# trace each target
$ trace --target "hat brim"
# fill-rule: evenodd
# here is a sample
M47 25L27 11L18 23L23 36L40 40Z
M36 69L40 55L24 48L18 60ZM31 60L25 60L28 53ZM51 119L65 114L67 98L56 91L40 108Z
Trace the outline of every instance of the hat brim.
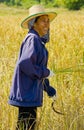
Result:
M53 12L44 12L36 14L35 14L27 17L27 18L22 21L21 26L22 27L26 29L28 29L28 21L29 21L34 18L40 16L44 15L48 15L49 17L50 23L57 15L57 13Z

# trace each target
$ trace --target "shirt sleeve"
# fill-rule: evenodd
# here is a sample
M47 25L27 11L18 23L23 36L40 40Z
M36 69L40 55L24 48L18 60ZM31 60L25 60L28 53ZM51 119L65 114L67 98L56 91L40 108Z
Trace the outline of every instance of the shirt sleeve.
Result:
M44 87L44 91L48 92L50 86L49 81L49 79L45 78L43 81Z
M40 79L44 78L48 76L50 72L48 68L47 67L43 65L39 65L37 64L38 56L38 49L37 45L39 45L39 43L38 38L37 40L34 36L34 38L28 39L26 42L26 43L23 48L21 56L19 62L19 67L21 70L23 72L32 78L36 78Z

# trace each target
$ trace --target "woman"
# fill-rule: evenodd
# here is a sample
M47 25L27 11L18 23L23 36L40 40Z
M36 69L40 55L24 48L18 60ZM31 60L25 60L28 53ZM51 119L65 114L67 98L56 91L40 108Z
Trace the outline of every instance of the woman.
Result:
M36 115L37 111L37 107L38 107L42 106L43 98L43 90L45 90L50 97L54 96L56 94L56 90L52 87L49 85L49 81L47 78L51 76L53 76L53 72L47 68L48 54L47 50L45 47L45 43L49 41L49 29L50 21L54 19L56 17L56 13L52 12L45 12L44 8L40 5L34 5L36 6L32 6L29 10L29 15L21 24L22 27L25 28L29 29L29 31L27 35L23 41L21 46L19 56L17 62L13 79L12 84L9 100L9 104L14 106L18 107L19 110L18 115L17 130L26 130L30 129L33 130L35 129Z

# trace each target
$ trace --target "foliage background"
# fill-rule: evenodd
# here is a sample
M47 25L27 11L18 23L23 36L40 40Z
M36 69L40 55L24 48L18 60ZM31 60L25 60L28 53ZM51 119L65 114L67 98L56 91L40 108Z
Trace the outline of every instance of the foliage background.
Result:
M0 0L1 3L4 3L8 5L14 5L21 6L25 8L29 8L31 5L40 3L45 5L47 7L58 7L63 6L61 7L66 7L71 10L71 9L75 10L79 10L80 8L84 6L84 0Z

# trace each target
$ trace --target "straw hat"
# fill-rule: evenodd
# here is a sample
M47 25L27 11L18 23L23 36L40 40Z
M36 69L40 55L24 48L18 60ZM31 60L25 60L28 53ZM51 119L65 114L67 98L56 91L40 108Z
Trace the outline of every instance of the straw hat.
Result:
M28 29L28 22L32 19L37 17L38 16L44 15L48 15L51 22L54 18L55 18L57 14L54 12L46 12L43 6L39 5L36 5L32 6L29 10L29 14L27 18L22 21L21 26L24 28Z

